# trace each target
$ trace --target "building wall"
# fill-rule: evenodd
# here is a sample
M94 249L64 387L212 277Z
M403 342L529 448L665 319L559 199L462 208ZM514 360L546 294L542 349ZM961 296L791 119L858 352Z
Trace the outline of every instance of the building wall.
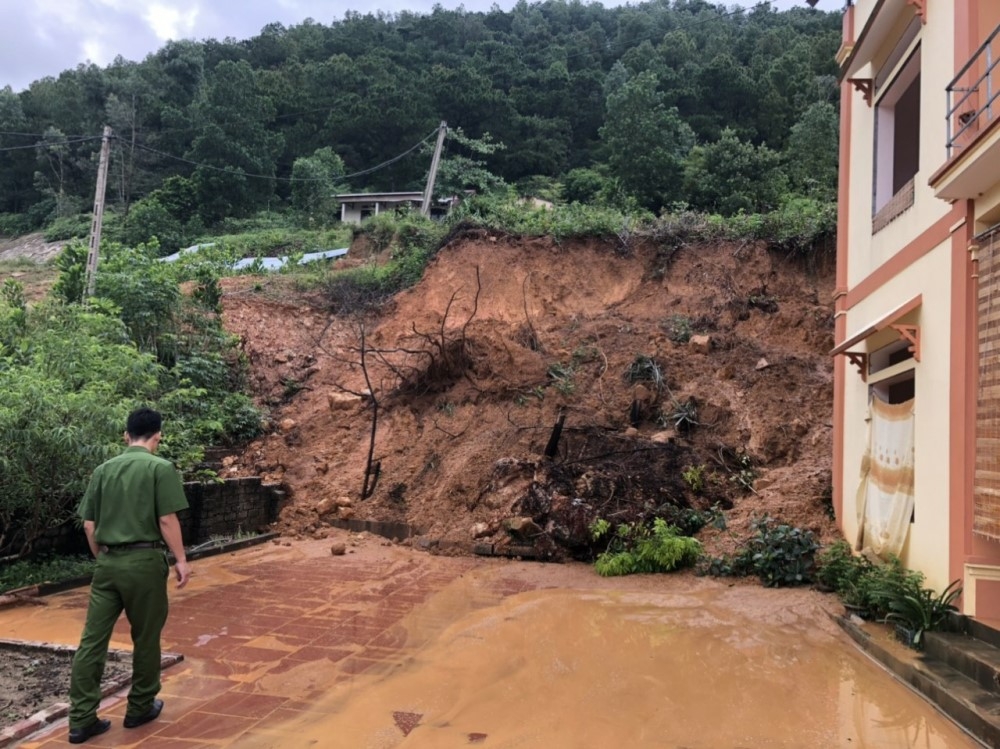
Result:
M936 60L952 60L954 26L949 14L939 13L934 16L934 22L922 26L919 36L921 61L920 132L919 169L914 180L913 205L876 234L872 232L876 146L876 108L887 87L877 91L871 107L865 105L860 92L853 92L855 98L850 133L851 151L848 262L848 286L853 287L890 259L895 253L914 240L927 228L949 213L950 205L935 197L927 179L944 162L946 154L945 90L954 73L950 66L935 64ZM891 54L898 37L894 37L882 45L875 57L872 74L878 73L878 68ZM894 28L894 34L901 34L913 17L911 5ZM858 12L871 5L875 2L858 2ZM861 28L862 19L854 30Z
M346 223L361 224L361 208L356 204L346 204L342 206L342 221Z
M846 328L850 334L881 318L918 295L922 295L922 306L901 321L920 325L921 361L915 364L915 516L902 556L903 563L924 573L930 586L941 589L949 583L949 550L948 546L950 475L945 446L949 444L950 412L947 394L949 387L951 285L945 282L951 275L950 237L850 309ZM846 538L853 542L858 533L857 502L861 461L868 437L866 421L869 387L854 367L849 367L845 380L844 447L842 528ZM854 347L858 350L876 350L898 339L894 331L884 330Z

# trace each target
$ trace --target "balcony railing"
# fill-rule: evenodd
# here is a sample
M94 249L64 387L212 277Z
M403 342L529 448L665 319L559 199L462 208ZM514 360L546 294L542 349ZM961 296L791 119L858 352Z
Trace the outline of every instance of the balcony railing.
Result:
M1000 57L1000 26L998 26L959 72L947 87L947 145L949 158L955 155L957 150L969 144L978 133L986 129L1000 112L1000 103L996 102L1000 94L1000 70L996 70Z

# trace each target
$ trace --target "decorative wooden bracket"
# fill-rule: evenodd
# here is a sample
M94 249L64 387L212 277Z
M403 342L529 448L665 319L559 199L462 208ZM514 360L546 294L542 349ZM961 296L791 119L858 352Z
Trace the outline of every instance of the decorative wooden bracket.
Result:
M913 355L914 360L920 362L920 339L919 326L915 325L899 324L894 324L889 326L898 333L900 337L910 343L908 349Z
M915 14L921 18L921 23L926 25L927 21L926 14L927 16L926 0L907 0L906 4L915 6Z
M864 100L869 107L872 106L873 95L874 91L874 81L870 78L851 78L847 81L854 86L855 90L859 91L863 94Z
M867 382L868 364L868 354L864 352L845 351L844 354L847 357L848 361L858 369L863 381Z

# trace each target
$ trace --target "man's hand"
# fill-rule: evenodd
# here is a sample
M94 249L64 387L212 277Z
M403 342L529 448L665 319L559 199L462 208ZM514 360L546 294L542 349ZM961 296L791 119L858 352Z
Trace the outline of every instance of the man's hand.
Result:
M175 563L175 576L177 580L177 588L179 589L184 587L187 583L190 577L191 572L188 563L185 561Z

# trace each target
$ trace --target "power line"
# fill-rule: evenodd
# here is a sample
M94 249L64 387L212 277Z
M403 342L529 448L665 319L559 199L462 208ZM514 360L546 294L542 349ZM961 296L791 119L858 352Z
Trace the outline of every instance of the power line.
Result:
M316 182L325 181L325 178L305 178L281 177L243 172L238 172L232 167L221 167L191 160L183 157L176 156L142 144L136 144L137 148L154 154L200 168L252 178L272 180L286 182ZM375 166L345 175L338 175L336 179L345 180L369 174L386 167L404 158L424 144L432 137L437 135L439 129L436 129L405 151L394 157Z
M20 150L34 149L49 146L69 145L82 142L94 140L100 140L102 136L80 136L71 139L67 139L59 141L50 141L42 143L36 143L27 145L6 147L0 148L0 152L4 152Z

